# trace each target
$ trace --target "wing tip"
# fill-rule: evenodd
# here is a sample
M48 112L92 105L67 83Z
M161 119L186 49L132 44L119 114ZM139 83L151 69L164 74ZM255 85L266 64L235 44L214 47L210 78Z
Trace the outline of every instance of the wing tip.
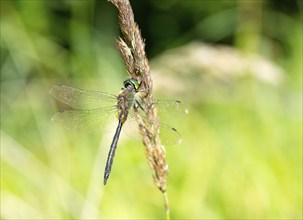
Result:
M57 113L54 115L53 116L51 119L53 121L58 121L57 118L59 114L60 116L60 114L65 112L67 110L61 109L59 109Z
M164 145L180 145L182 142L182 137L178 130L176 128L168 126L169 125L161 124L161 128L165 128L165 130L170 131L174 132L173 133L174 138L170 139L170 137L168 140L166 135L162 136L167 132L165 132L161 134L161 130L160 133L160 138L162 142L163 140Z

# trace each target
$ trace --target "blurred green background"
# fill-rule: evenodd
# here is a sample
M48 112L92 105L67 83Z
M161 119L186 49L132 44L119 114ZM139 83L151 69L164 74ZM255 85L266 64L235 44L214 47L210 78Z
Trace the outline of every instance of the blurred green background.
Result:
M302 219L302 1L193 1L189 0L147 1L134 0L132 3L136 20L146 41L146 51L151 63L156 99L178 99L186 103L191 114L166 122L176 127L182 132L183 141L180 146L168 146L166 150L169 167L168 190L172 218L185 219ZM112 134L96 135L67 131L51 121L51 117L57 110L57 104L48 92L52 85L61 83L80 88L103 91L115 94L119 92L123 81L128 77L119 53L115 46L115 39L120 35L116 8L107 1L87 0L34 1L26 0L19 1L1 0L1 206L1 219L150 219L165 218L161 192L153 185L151 172L146 160L143 144L121 137L111 176L105 188L102 184L103 172Z

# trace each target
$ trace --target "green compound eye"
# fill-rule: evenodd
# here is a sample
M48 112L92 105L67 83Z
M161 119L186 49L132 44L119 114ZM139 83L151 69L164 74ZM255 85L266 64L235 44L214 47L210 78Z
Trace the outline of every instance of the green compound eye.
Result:
M140 85L136 79L130 78L132 79L126 79L128 80L124 81L124 88L127 88L128 86L132 86L136 92L137 92L140 86Z
M134 87L136 91L139 89L140 85L136 79L130 79L130 80Z

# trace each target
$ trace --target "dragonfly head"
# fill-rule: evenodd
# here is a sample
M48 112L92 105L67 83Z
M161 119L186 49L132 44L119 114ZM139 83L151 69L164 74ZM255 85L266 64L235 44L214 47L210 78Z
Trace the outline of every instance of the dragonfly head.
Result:
M141 84L139 84L139 82L135 79L131 78L124 81L124 87L125 89L128 88L135 92L138 92L139 88Z

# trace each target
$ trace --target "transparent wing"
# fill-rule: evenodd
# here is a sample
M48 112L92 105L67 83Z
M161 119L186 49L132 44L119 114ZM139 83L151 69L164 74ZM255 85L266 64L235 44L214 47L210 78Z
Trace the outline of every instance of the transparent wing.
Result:
M189 112L189 111L186 107L181 101L175 100L155 100L153 104L157 107L159 115L161 120L165 118L174 118L182 115L183 114L188 114Z
M181 144L182 140L182 138L180 134L177 129L174 128L168 125L161 123L160 124L160 129L159 134L161 142L164 145L176 145Z
M164 145L166 144L169 145L181 144L182 140L181 136L178 130L175 128L165 124L162 122L168 122L166 123L172 124L176 123L176 121L180 120L184 115L189 113L189 111L185 105L180 101L176 100L155 100L155 102L154 103L158 110L160 121L160 132L159 134L160 138Z
M182 139L180 133L174 128L160 122L159 127L159 136L162 144L165 145L177 145L181 143ZM128 118L124 124L122 129L125 134L133 139L138 140L142 140L141 134L140 134L137 121L136 118L135 113L132 109L128 114ZM147 120L145 113L141 113L143 120ZM154 122L149 122L152 123Z
M117 122L115 105L117 101L117 96L97 91L78 89L63 85L56 85L50 90L50 94L54 96L57 100L70 106L77 109L73 110L62 110L53 116L53 120L57 122L67 129L79 130L92 133L99 133L113 130L117 126L115 122ZM188 113L188 111L180 101L170 100L157 100L152 104L157 106L161 120L164 118L171 118L175 119L175 113ZM181 143L181 135L176 129L160 122L160 133L159 133L162 143L168 145L173 145ZM135 114L132 109L129 113L128 119L124 124L122 129L127 135L136 139L141 139ZM144 120L147 120L146 115L147 111L140 110Z
M160 129L159 134L161 141L164 145L174 145L179 144L183 141L182 140L181 136L177 129L166 124L165 123L173 124L177 122L183 116L189 112L185 105L180 101L176 100L155 100L153 104L158 109L158 113L160 121Z
M91 109L107 107L113 106L115 105L117 101L117 97L114 95L97 91L78 89L64 85L56 85L51 88L50 93L53 96L59 101L77 109Z
M55 114L52 119L60 124L64 127L68 129L74 130L78 130L91 133L100 133L114 130L117 125L118 121L115 115L116 108L112 107L107 107L105 108L101 108L89 110L62 110Z

